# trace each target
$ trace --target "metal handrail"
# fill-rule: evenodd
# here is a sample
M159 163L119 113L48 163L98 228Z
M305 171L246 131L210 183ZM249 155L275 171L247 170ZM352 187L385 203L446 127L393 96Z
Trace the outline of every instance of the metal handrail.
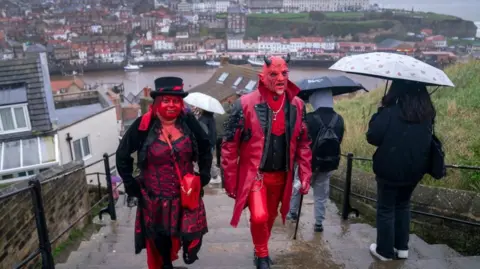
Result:
M354 196L371 201L371 202L375 202L378 200L356 193L352 193L351 190L352 175L353 163L354 160L361 161L367 161L371 162L372 159L361 157L354 157L353 153L348 153L346 154L341 154L342 157L346 157L347 161L347 169L345 179L345 185L344 190L337 186L331 185L333 188L343 192L342 220L348 220L350 213L354 212L357 217L359 216L359 211L351 206L350 199L351 196ZM480 227L480 222L474 222L440 215L416 210L409 210L413 213L426 216L437 218L471 226ZM480 167L473 166L457 165L446 165L446 168L451 169L471 170L480 171Z
M0 196L0 201L10 198L20 193L30 191L30 195L32 199L33 209L34 213L39 244L38 248L17 264L12 268L23 268L40 255L42 264L42 269L54 269L55 265L53 257L52 245L56 242L84 218L91 213L93 209L106 200L108 200L108 205L99 211L99 218L102 219L102 215L107 212L110 216L111 220L116 220L115 202L113 198L113 191L119 188L123 183L118 184L113 190L112 185L109 160L116 153L110 154L105 153L102 159L85 166L67 172L63 174L50 177L40 182L37 178L29 180L29 186ZM84 213L70 224L68 227L57 235L50 241L49 236L44 209L44 205L42 197L42 185L85 169L103 161L104 165L105 173L98 172L85 174L86 176L97 175L97 181L99 192L99 200ZM107 194L101 196L101 189L99 175L105 175L107 183Z

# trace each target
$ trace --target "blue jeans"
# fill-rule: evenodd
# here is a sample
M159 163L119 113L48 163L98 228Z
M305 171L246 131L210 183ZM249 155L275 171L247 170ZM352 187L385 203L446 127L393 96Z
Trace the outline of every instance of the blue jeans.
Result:
M323 172L312 175L311 187L314 189L314 205L315 225L321 225L325 219L325 206L327 201L329 197L329 189L330 177L333 172ZM294 213L298 214L300 199L300 194L298 189L293 189L292 197L290 203L290 215ZM299 180L298 176L298 172L299 171L295 170L295 180Z
M377 210L376 215L377 237L377 253L386 258L394 258L394 247L398 250L408 250L409 235L410 231L410 199L416 185L410 186L395 186L384 184L377 182Z

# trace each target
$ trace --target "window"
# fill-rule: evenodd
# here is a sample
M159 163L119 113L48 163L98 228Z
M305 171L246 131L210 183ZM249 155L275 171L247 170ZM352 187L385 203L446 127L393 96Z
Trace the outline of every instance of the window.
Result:
M75 160L83 160L87 159L92 156L91 155L89 141L89 137L87 136L80 139L73 141L73 148L74 152Z
M14 171L22 170L26 171L28 175L30 175L27 169L32 171L32 167L39 166L47 166L58 162L57 158L58 148L58 142L54 136L46 136L44 137L36 137L28 139L19 140L0 143L0 173L6 170L16 170Z
M238 77L234 83L233 86L235 88L240 84L243 79L243 77Z
M217 82L223 83L226 79L228 77L229 73L225 72L221 74L218 79Z
M253 90L257 82L258 81L252 80L251 79L245 87L245 89L249 92Z
M21 105L4 106L0 108L0 134L11 133L17 132L26 131L30 130L30 122L28 114L27 104L19 104Z

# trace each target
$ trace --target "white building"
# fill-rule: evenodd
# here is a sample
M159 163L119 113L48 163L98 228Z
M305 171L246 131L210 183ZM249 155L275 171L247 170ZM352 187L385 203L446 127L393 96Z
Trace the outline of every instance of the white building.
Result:
M285 39L280 37L262 36L258 38L257 47L258 45L258 52L265 53L269 52L273 53L282 52L282 53L289 52L295 52L306 51L315 52L332 51L336 49L336 42L329 39L325 39L321 37L309 37L297 38ZM238 40L232 39L231 42L232 46L238 46L239 42Z
M215 11L218 13L226 13L228 8L230 5L230 1L222 0L217 0L215 6Z
M227 50L232 51L246 51L257 52L258 50L258 41L256 40L245 40L244 41L243 36L236 35L238 36L228 36L227 39Z
M230 51L245 50L245 46L243 40L243 36L228 36L227 39L227 49Z
M7 74L14 72L15 76L0 76L0 184L27 179L51 167L64 164L76 159L83 159L87 164L100 160L103 153L114 153L118 144L119 126L117 122L115 110L111 103L97 91L86 91L79 89L77 93L53 94L49 73L47 59L45 53L40 53L38 57L34 57L18 60L0 61L0 74ZM96 165L87 169L87 173L99 172L104 174L105 168L101 165ZM21 67L33 64L39 67L35 72ZM83 101L87 101L87 105L77 105ZM67 135L72 138L70 142L66 140Z
M209 1L211 2L199 2L193 3L192 8L194 13L214 12L216 11L216 4L217 3Z
M321 11L334 11L357 10L362 10L367 9L370 5L370 0L283 0L283 9L288 12L296 11L300 12Z
M156 51L174 51L175 49L175 42L173 38L169 38L162 36L157 36L153 37L153 49Z
M192 12L193 10L193 5L185 0L182 0L179 4L178 2L177 8L178 12L186 12L184 13Z
M109 106L89 116L64 126L59 127L57 133L60 155L60 162L63 164L76 160L83 160L85 165L87 165L98 162L86 169L86 174L99 172L104 174L104 163L97 161L102 159L104 153L111 154L115 152L118 146L118 139L120 127L117 123L117 118L116 111L114 106ZM87 180L94 179L94 184L96 184L96 176L87 176ZM114 158L110 158L110 164L111 168L115 166ZM100 175L101 183L105 186L104 176Z
M280 37L264 36L260 37L258 37L258 52L264 53L273 52L290 52L290 48L288 40Z

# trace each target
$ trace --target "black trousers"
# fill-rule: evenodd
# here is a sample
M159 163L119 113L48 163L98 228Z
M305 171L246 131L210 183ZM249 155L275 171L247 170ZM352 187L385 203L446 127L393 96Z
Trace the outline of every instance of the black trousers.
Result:
M157 249L160 253L164 266L171 266L172 264L171 255L172 243L171 236L161 235L157 237L155 241L155 245Z
M218 137L216 141L216 155L217 163L217 167L220 167L221 157L221 146L223 138L222 137Z
M394 247L398 250L408 250L408 246L410 229L410 221L411 217L410 212L410 200L416 185L406 186L393 186L377 182L377 210L376 215L377 237L377 253L386 258L394 258Z

